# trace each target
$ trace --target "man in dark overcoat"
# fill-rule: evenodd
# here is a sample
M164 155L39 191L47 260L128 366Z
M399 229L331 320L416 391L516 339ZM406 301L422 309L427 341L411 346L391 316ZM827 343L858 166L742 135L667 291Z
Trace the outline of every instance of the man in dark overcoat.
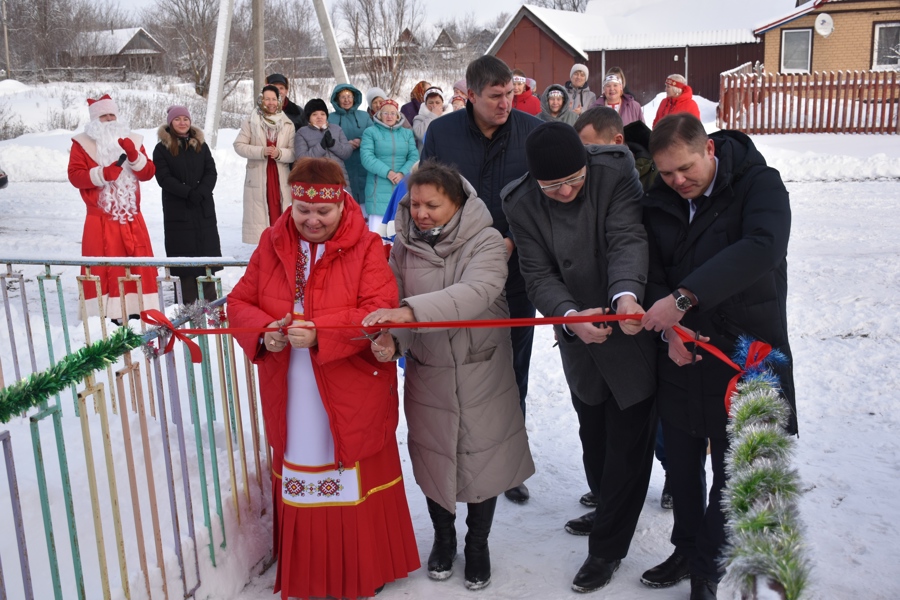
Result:
M660 175L644 200L644 216L651 252L647 300L652 304L642 319L645 329L659 331L658 402L666 448L668 475L674 503L673 554L661 564L645 572L640 580L650 587L665 587L691 576L691 600L716 599L717 585L724 572L719 563L726 540L721 498L726 481L725 456L729 446L726 428L725 392L735 370L700 349L694 358L690 345L683 344L672 328L677 324L730 355L739 336L746 335L769 344L791 357L786 329L787 253L791 221L789 197L778 171L768 166L748 136L736 131L719 131L707 136L701 121L688 113L679 113L661 119L651 134L649 149ZM791 434L797 431L793 381L790 366L777 369L783 392L793 411L787 427ZM713 478L708 496L701 469L709 444Z
M642 190L630 152L623 146L583 146L575 130L568 123L554 122L542 124L529 135L525 145L529 173L503 190L503 207L519 252L520 265L529 297L543 316L602 315L612 309L621 314L640 314L647 276L648 248L641 217ZM591 592L606 585L628 551L648 488L656 430L655 395L655 351L653 335L642 331L637 319L612 325L581 323L556 328L562 364L578 417L585 464L597 486L600 501L589 537L589 555L575 577L572 586L578 592Z

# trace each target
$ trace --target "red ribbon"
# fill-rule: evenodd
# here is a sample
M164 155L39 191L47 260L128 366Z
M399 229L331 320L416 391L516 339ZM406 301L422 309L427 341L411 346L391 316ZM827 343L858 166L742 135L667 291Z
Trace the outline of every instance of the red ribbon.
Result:
M168 341L162 353L165 354L172 350L176 338L183 342L188 346L191 359L193 363L198 363L202 362L202 353L198 344L189 338L184 334L195 331L199 331L209 333L215 330L195 330L177 329L171 321L160 311L153 309L148 309L140 313L143 321L153 326L159 326L168 330L170 334Z
M772 346L761 341L754 341L750 344L744 366L740 366L735 363L717 347L707 342L703 342L694 338L679 326L675 326L674 330L680 339L685 343L692 343L706 350L723 362L739 372L730 380L726 390L724 401L726 413L730 418L731 396L735 393L739 380L752 368L761 364L772 351Z

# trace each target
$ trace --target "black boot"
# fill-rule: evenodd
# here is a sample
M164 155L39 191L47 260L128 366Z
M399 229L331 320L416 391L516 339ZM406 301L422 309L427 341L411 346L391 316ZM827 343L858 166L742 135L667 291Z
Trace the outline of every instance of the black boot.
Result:
M491 568L488 541L495 509L497 498L493 497L480 503L468 503L468 514L466 522L468 529L465 540L465 586L470 590L479 590L489 586L491 577Z
M428 559L428 577L434 580L447 580L452 574L452 566L457 554L457 542L455 526L455 516L430 498L426 498L428 509L434 529L435 534L433 546Z
M692 575L691 578L691 587L690 600L716 600L717 596L717 583L706 579L700 576Z

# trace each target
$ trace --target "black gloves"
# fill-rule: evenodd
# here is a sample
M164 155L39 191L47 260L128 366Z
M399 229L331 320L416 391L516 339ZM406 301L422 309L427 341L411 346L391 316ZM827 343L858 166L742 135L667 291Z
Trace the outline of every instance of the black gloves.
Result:
M326 150L331 148L335 145L336 141L333 137L330 130L326 130L319 144Z

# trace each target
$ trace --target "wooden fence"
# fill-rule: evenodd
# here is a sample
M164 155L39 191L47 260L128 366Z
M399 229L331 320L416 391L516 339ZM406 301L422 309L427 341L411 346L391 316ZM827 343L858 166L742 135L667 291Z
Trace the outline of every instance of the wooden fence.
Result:
M717 124L721 129L733 129L755 134L804 133L839 133L900 134L900 71L857 71L815 72L807 74L757 73L751 69L738 68L720 75L720 97Z

